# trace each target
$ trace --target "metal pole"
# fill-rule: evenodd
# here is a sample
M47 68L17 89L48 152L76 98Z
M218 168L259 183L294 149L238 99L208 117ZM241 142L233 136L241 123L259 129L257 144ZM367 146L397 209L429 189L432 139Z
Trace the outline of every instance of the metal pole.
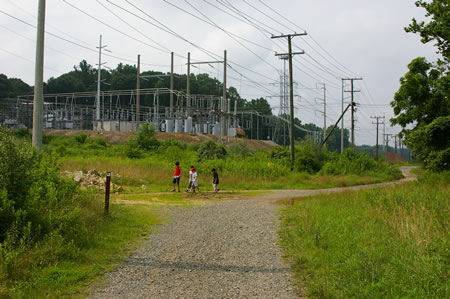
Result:
M140 120L140 54L138 54L137 61L137 80L136 99L136 121L139 122Z
M256 112L257 129L257 140L261 139L260 138L259 125L259 116Z
M349 80L351 81L351 142L352 150L354 151L355 144L354 143L354 92L353 79Z
M187 67L187 102L186 104L188 112L188 116L190 113L190 108L191 104L190 97L190 52L188 52L188 57L187 55L188 60Z
M110 184L111 176L111 172L107 172L106 174L105 189L105 203L104 210L106 216L109 212L110 191Z
M294 111L293 90L293 77L292 56L292 45L291 41L292 37L288 35L288 43L289 65L289 79L290 87L289 85L290 91L290 145L291 167L291 171L295 170L294 169L295 158L294 153L294 145L295 147L294 140Z
M326 86L324 82L323 86L324 96L324 121L323 138L325 138L326 134L326 128L327 130L326 123Z
M174 99L173 98L174 80L174 52L171 52L171 64L170 83L170 103L169 118L173 117L173 103Z
M224 72L223 77L224 75L223 82L223 92L222 111L222 135L228 135L227 132L227 125L226 116L227 110L226 112L227 106L227 52L228 51L224 50Z
M96 114L96 121L99 121L100 119L100 111L101 107L100 102L101 84L101 59L102 41L102 35L100 35L99 50L99 61L98 65L97 92ZM97 122L97 126L98 128L98 124Z
M343 153L344 149L344 117L342 117L341 124L341 154ZM342 97L341 108L341 113L343 113L344 107L344 80L341 80Z
M38 13L37 36L36 49L35 72L34 100L33 113L32 145L37 148L38 152L42 150L42 142L43 110L43 82L44 60L44 47L45 25L45 12L46 0L39 0Z
M378 135L379 123L378 118L377 116L376 131L377 129L376 134L376 158L377 162L379 160L379 156L378 141Z

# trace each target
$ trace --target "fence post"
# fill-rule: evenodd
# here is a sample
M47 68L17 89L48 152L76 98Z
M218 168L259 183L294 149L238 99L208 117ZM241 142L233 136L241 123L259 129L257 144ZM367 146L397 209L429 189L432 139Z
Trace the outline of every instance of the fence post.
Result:
M105 192L105 205L104 209L105 211L105 215L107 215L109 211L109 207L110 191L110 190L111 172L106 172Z

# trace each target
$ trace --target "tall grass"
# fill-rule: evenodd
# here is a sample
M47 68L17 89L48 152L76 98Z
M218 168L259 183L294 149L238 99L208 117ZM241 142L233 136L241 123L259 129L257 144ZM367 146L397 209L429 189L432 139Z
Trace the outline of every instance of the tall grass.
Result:
M378 182L397 179L401 177L401 173L394 167L375 162L369 157L357 155L347 155L340 163L355 165L343 173L335 173L331 171L318 172L324 164L330 170L330 163L338 157L317 146L307 145L297 150L297 157L295 171L290 171L289 154L285 149L277 148L271 152L263 151L251 151L243 145L231 146L227 149L211 142L199 145L187 145L174 140L153 143L150 149L140 149L136 141L120 145L104 145L100 142L82 138L83 142L76 141L77 137L73 138L57 136L50 140L45 147L46 150L60 156L61 169L72 171L81 170L86 171L93 168L104 171L110 171L122 177L112 179L115 183L136 188L144 183L150 191L163 191L169 189L175 161L180 161L183 172L182 182L187 183L187 172L191 165L195 166L199 175L200 184L209 185L211 180L210 172L213 167L219 172L221 189L271 189L294 188L314 188L344 186ZM360 161L365 163L362 169Z
M419 298L443 298L448 296L450 289L448 281L449 270L448 255L449 216L450 173L441 176L433 175L416 182L394 187L389 187L365 191L314 197L297 201L294 205L284 208L282 216L281 241L288 258L292 263L300 283L305 285L309 296L314 297L362 297L371 298L394 297Z

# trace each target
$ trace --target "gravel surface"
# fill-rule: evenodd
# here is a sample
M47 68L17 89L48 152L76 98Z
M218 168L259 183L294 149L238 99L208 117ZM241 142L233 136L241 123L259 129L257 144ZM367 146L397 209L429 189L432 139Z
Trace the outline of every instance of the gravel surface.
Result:
M95 298L236 298L240 297L263 298L296 298L298 293L294 287L294 281L288 265L281 259L282 252L278 245L278 209L273 201L278 200L319 194L358 190L395 184L391 182L372 185L314 190L280 190L262 195L258 195L258 199L216 202L193 209L181 208L170 209L170 222L162 225L130 259L127 263L116 271L106 275L107 285L91 294ZM410 174L411 167L401 168L405 178L394 183L402 183L415 179L414 175Z
M206 205L194 209L178 208L172 210L170 222L161 226L126 264L115 272L107 274L108 283L104 288L94 292L93 297L98 298L220 298L252 297L277 298L297 298L289 267L281 258L282 253L278 245L278 208L268 201L256 200L233 200Z

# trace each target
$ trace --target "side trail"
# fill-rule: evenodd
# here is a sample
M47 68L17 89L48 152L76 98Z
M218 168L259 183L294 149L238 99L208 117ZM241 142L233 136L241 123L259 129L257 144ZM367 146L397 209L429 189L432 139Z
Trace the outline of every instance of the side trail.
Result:
M314 190L281 190L264 195L259 195L257 199L225 201L212 203L193 209L175 208L170 211L170 222L163 224L127 262L116 271L106 274L107 284L102 288L94 291L91 296L95 298L225 298L234 297L294 298L298 297L293 278L288 264L281 259L282 252L278 245L279 209L273 203L277 200L327 193L365 189L394 183L383 183L374 185ZM395 183L400 183L416 179L410 173L411 167L403 167L402 170L406 178Z

